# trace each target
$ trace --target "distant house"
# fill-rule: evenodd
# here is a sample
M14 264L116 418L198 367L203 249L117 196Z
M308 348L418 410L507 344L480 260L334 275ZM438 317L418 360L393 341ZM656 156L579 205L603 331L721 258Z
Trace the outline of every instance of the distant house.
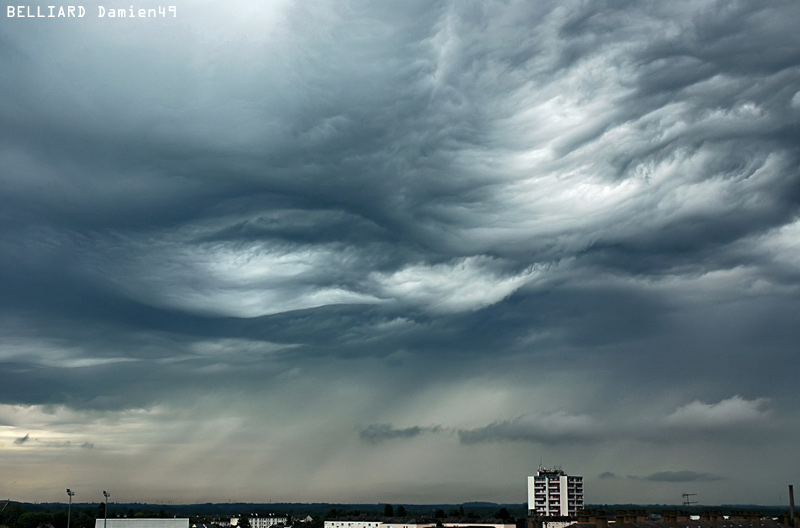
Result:
M211 524L209 523L204 523L196 522L190 524L190 528L217 528L218 525Z
M538 515L529 515L527 526L529 528L565 528L576 524L576 516L548 516L546 517Z

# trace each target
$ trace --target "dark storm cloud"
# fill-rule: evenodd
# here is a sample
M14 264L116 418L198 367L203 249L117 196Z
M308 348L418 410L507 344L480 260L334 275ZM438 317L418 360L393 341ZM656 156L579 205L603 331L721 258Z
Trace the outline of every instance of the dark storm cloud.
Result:
M413 438L425 433L438 432L442 429L438 426L428 427L422 427L416 426L399 429L394 427L390 424L371 424L359 432L359 437L365 442L375 444L399 438L408 439Z
M564 412L532 413L509 420L495 422L483 427L458 431L459 441L464 444L471 444L491 442L523 442L547 445L580 444L593 444L598 445L611 440L619 441L626 440L661 443L686 443L694 441L713 441L719 444L733 443L762 436L768 428L778 427L780 422L772 419L774 413L766 399L747 400L738 395L715 403L696 401L681 406L668 415L662 416L620 418L614 421L599 419L589 415L572 415Z
M39 439L35 439L36 445L46 448L55 448L60 449L74 447L70 441L46 441Z
M248 5L221 16L216 7L192 6L180 21L124 26L85 20L82 25L3 24L0 88L0 422L13 428L8 441L47 423L56 429L89 424L96 445L108 445L106 426L172 440L179 410L207 397L210 436L229 450L269 429L270 419L287 424L285 445L330 437L324 449L306 445L315 475L337 474L357 456L340 455L351 443L354 427L372 454L424 441L468 451L531 444L589 452L604 442L636 441L654 462L642 474L666 467L664 445L709 443L755 445L758 430L794 432L794 385L776 373L796 365L800 191L800 5L795 2L708 2L372 2ZM714 473L654 472L652 481L729 474L719 466ZM327 403L343 417L328 422Z
M597 440L602 433L601 428L590 416L572 416L561 412L542 415L526 415L513 420L493 423L483 428L459 431L459 438L462 443L467 444L496 441L522 441L547 444L582 442Z
M723 480L725 477L720 476L708 473L700 473L687 470L681 471L663 471L652 474L646 477L646 480L661 482L709 482Z

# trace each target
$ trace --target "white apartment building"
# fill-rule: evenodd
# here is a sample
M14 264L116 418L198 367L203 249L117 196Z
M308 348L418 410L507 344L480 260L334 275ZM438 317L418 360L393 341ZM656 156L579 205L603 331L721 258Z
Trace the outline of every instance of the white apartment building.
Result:
M560 517L575 516L584 507L583 486L583 476L569 476L561 468L547 469L540 466L535 475L528 477L528 509L531 514L549 517L562 516Z
M288 516L282 515L270 514L266 516L256 516L248 517L250 526L252 528L270 528L273 526L280 524L284 525L288 524ZM230 526L235 527L239 525L240 517L231 518Z

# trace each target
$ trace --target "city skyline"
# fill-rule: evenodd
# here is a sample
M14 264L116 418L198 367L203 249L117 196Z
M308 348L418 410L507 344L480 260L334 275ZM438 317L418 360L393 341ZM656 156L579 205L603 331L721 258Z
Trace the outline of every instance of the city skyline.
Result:
M0 16L0 428L0 496L35 502L66 501L64 490L106 489L118 501L137 502L525 503L527 479L541 463L583 476L586 503L677 503L682 493L697 493L704 503L785 504L787 484L800 481L800 400L795 376L800 358L800 3L787 0L638 2L629 0L505 1L238 1L228 4L199 0L165 5L148 1L125 9L154 9L155 17L109 18L110 4L84 2L85 16L68 18Z

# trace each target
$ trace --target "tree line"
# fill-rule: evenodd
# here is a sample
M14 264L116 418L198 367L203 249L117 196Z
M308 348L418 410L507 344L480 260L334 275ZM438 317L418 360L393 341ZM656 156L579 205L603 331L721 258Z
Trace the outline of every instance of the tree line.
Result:
M0 528L67 528L68 522L68 510L66 506L55 511L48 509L41 511L30 511L21 503L7 503L0 512ZM106 513L104 503L100 503L97 507L77 507L73 505L69 514L69 528L94 528L97 518L103 518ZM163 510L159 512L148 510L135 511L131 509L125 511L109 508L108 513L108 518L125 517L134 518L143 517L147 518L162 517L172 517Z

